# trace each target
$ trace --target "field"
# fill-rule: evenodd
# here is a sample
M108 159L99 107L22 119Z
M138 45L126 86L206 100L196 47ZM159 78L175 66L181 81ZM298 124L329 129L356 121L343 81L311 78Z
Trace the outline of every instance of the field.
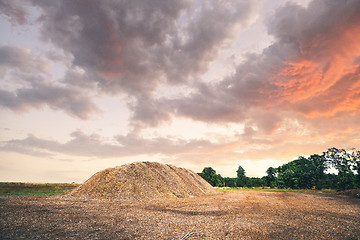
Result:
M63 193L78 186L80 184L70 183L32 183L10 182L0 182L0 196L24 195L39 196L44 196L42 197L49 196L58 195Z
M360 239L360 199L336 194L318 193L255 191L241 190L243 191L224 191L208 196L168 200L138 201L124 201L120 202L104 200L65 200L58 197L20 196L13 195L0 197L0 239L350 239Z

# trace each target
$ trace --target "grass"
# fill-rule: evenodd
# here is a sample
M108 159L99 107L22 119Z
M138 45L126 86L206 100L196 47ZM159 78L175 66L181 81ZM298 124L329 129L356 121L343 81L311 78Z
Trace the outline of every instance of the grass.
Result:
M70 183L31 183L11 182L0 182L0 196L5 196L18 195L16 196L25 195L45 197L57 195L59 195L78 186L80 184Z
M278 192L287 192L306 193L328 193L333 194L331 193L336 193L336 190L330 189L314 190L316 189L283 189L264 187L266 188L258 187L247 188L239 187L216 187L216 190L219 191L259 191Z
M25 195L45 197L59 195L80 185L79 184L71 183L32 183L10 182L0 182L0 196L16 196ZM251 188L223 187L216 187L216 191L259 191L282 192L287 192L310 193L336 193L336 190L326 189L322 190L302 189L284 189L255 187Z

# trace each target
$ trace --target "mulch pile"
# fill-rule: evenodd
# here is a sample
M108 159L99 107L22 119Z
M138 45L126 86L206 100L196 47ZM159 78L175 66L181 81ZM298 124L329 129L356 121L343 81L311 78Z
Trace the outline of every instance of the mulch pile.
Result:
M116 200L143 200L158 199L181 198L211 194L217 192L208 183L197 174L190 170L169 165L153 162L137 162L130 164L106 169L95 174L84 183L59 197L62 198L99 199Z

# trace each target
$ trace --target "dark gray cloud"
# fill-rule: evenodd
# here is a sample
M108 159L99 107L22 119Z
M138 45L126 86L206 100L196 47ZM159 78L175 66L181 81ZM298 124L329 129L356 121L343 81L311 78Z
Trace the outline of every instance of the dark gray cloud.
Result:
M167 121L171 120L171 113L172 109L168 104L160 100L153 99L145 95L144 96L140 96L134 101L128 104L129 109L133 112L131 120L134 128L140 129L146 126L154 127L158 126Z
M247 1L243 1L229 2L225 3L220 1L212 1L203 3L200 9L195 8L196 13L193 20L188 22L186 26L181 28L176 37L173 38L170 48L160 54L159 64L164 67L167 78L167 80L174 83L179 82L184 82L189 77L196 77L198 73L206 71L208 66L217 56L219 50L223 47L227 40L234 38L238 25L245 25L251 16L258 1L251 2ZM191 19L192 16L187 16Z
M93 114L100 111L87 94L76 88L71 88L59 83L46 79L46 73L50 63L48 60L41 57L33 56L30 51L18 47L10 46L0 46L0 71L3 82L11 82L12 86L15 90L0 89L0 106L14 111L26 111L33 108L39 108L47 106L55 110L61 110L73 116L83 119L87 119Z
M9 20L12 24L22 24L26 23L26 19L27 15L26 10L26 6L29 4L26 2L24 2L20 0L0 0L0 14L5 15Z
M244 120L244 116L241 111L246 109L244 105L240 105L234 104L232 96L228 95L216 86L212 85L202 84L197 84L198 91L190 97L186 98L169 100L169 103L174 111L178 115L185 116L191 118L195 120L207 122L238 122Z
M19 71L26 72L30 72L34 74L45 72L50 67L50 62L46 59L42 57L33 56L30 50L28 50L15 46L7 45L5 46L0 46L0 73L2 73L0 76L5 74L9 70L13 69Z
M143 121L143 125L149 124L153 126L169 118L168 114L163 112L169 109L162 104L163 113L154 106L161 103L152 99L154 90L161 84L187 84L189 79L193 79L206 71L209 65L217 56L219 51L229 40L235 38L237 27L246 25L259 1L230 1L225 3L221 1L159 0L153 1L131 0L114 1L110 0L102 1L61 1L51 2L39 0L23 6L19 1L2 3L5 14L12 19L18 19L18 12L25 14L30 11L31 7L35 7L42 12L36 23L41 24L40 33L42 40L50 42L56 47L72 57L72 65L62 81L68 89L96 89L107 93L116 94L122 92L138 98L132 107L134 111L133 120L139 123ZM7 64L11 64L13 68L22 66L30 62L25 57L24 53L15 53L22 50L13 48L10 54L6 52L10 49L2 48L2 54ZM55 61L62 60L59 54L50 53L49 57ZM83 69L86 74L80 74L73 70L77 68ZM9 94L3 93L6 99L12 98ZM26 22L17 20L18 25ZM155 111L151 117L151 110Z
M42 22L42 37L72 54L74 58L73 64L93 73L97 76L98 85L106 91L115 92L126 92L136 96L151 93L157 86L159 80L163 79L170 83L185 83L190 76L194 76L205 71L209 63L217 56L217 52L226 39L232 36L235 26L245 23L251 15L255 2L241 1L223 4L219 1L215 1L195 4L191 1L183 0L166 1L162 0L152 1L59 1L52 3L45 1L34 1L34 4L43 9Z
M0 90L0 106L12 110L21 112L26 111L32 108L40 108L47 106L55 110L62 110L72 116L83 119L87 119L93 114L99 111L96 105L90 100L88 96L84 96L83 93L77 90L45 83L33 83L31 88L22 88L15 91L11 91Z

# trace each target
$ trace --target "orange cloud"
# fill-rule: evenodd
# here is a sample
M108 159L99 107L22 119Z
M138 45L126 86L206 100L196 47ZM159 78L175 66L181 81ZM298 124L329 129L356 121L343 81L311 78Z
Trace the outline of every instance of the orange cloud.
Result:
M281 69L279 73L273 77L272 82L280 89L281 93L281 98L292 103L305 99L313 95L317 90L317 85L320 84L322 76L321 71L321 67L317 64L308 60L300 60L296 62L289 62L285 64L286 66L285 68Z
M276 102L285 103L291 106L297 106L299 111L307 117L313 118L320 116L334 116L339 113L344 112L354 113L360 106L359 96L360 92L360 63L356 61L360 55L360 26L352 26L341 31L338 29L330 33L339 35L328 36L320 35L313 40L306 54L292 61L286 62L284 67L275 75L271 78L271 82L278 87L277 92L274 96L278 98Z

